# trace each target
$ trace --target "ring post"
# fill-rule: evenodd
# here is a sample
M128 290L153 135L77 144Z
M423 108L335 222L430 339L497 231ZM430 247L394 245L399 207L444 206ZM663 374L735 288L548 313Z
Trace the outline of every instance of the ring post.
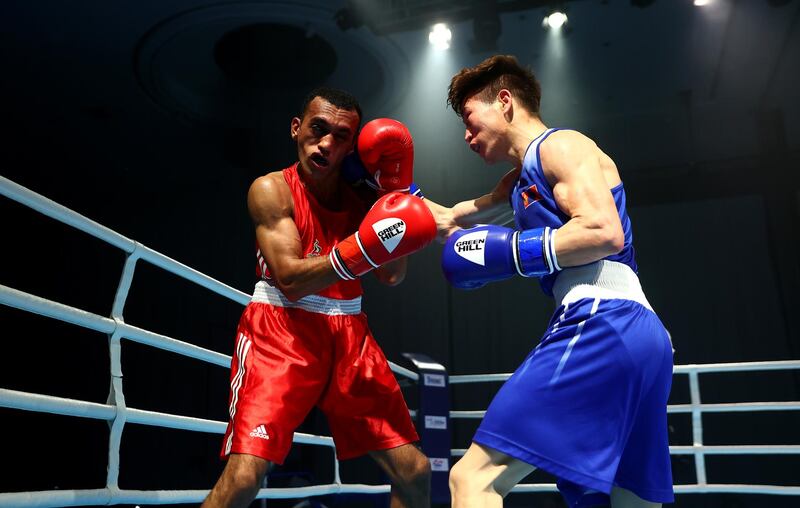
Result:
M403 356L410 360L418 373L419 404L416 421L423 451L429 458L431 465L431 502L450 504L449 480L451 436L449 414L450 412L450 396L447 371L444 366L424 354L412 353L403 353Z

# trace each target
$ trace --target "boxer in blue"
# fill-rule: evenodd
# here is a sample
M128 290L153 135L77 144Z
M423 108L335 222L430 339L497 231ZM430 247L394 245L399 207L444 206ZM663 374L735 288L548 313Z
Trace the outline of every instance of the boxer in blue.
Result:
M541 341L499 391L491 403L467 453L453 467L450 477L453 507L499 507L509 490L537 467L556 475L558 487L569 506L645 507L673 501L666 407L672 377L672 351L668 334L648 302L639 283L624 189L615 163L587 137L577 131L548 128L539 117L540 87L534 75L510 56L493 56L475 67L463 69L451 80L448 101L466 126L465 141L488 165L505 160L514 166L489 194L447 208L426 199L436 218L441 239L446 239L441 266L450 284L469 290L510 276L537 277L544 292L554 297L557 308ZM514 229L488 224L509 218L509 204L516 224Z

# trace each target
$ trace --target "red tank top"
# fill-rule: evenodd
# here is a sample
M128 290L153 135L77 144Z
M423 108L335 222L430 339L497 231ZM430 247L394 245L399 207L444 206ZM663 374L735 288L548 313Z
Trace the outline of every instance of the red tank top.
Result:
M324 208L306 188L297 172L298 163L281 171L292 193L294 211L293 218L300 235L304 257L327 256L338 241L342 240L356 231L367 210L366 204L347 186L342 186L343 192L348 193L342 201L345 207L342 211L332 211ZM337 299L351 299L362 295L361 281L357 279L352 281L340 281L318 292L317 295ZM270 280L269 268L257 244L257 276L263 279Z

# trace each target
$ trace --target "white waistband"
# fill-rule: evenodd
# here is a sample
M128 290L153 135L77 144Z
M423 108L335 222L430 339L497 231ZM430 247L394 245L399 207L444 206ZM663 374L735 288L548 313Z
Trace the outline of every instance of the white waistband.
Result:
M560 306L585 298L616 299L622 299L635 301L653 311L644 294L637 276L630 267L622 263L603 260L583 266L566 268L557 276L553 289L556 304Z
M254 302L267 303L274 306L290 308L298 308L310 312L329 315L355 315L361 313L361 296L348 300L342 300L325 297L317 295L308 295L294 302L289 300L280 290L270 285L266 281L262 280L256 284L251 301Z

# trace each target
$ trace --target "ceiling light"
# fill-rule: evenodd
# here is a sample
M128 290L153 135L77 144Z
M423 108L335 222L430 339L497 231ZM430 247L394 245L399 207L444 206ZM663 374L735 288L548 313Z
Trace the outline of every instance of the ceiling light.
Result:
M568 20L567 15L563 12L559 11L555 11L550 14L544 18L543 26L555 29L561 28Z
M429 41L436 49L445 50L449 48L452 35L450 29L443 23L437 23L432 28L429 34Z

